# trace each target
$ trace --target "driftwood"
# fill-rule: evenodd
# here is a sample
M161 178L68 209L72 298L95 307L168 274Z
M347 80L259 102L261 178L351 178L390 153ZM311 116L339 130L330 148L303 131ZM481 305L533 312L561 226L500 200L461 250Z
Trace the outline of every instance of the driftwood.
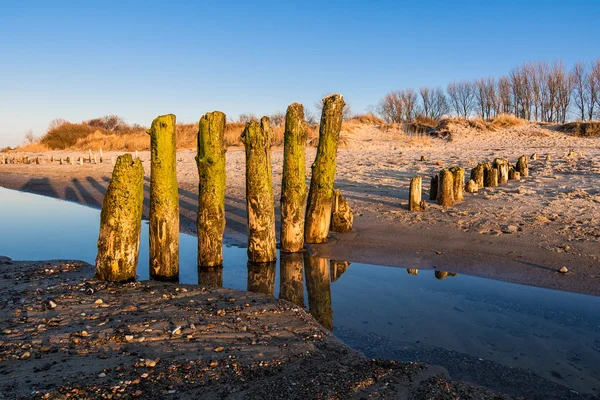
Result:
M224 133L226 121L226 117L224 113L217 111L205 114L200 120L197 141L197 150L196 161L199 178L198 215L196 223L198 239L198 250L197 265L203 267L214 267L222 265L223 261L222 254L222 248L223 236L226 222L225 215L226 161L225 154Z
M131 281L135 280L138 260L142 213L144 194L144 171L140 162L132 159L131 155L127 154L118 158L107 190L104 196L100 220L100 230L98 242L98 251L96 261L95 272L97 279L119 282Z
M305 230L305 243L326 243L331 221L331 210L335 176L337 151L342 121L342 112L346 102L340 94L333 94L323 99L323 105L319 135L319 141L315 160L311 167L312 173L307 203Z
M174 280L178 278L179 270L179 208L178 185L176 171L176 117L172 114L160 116L153 120L151 127L147 132L150 136L151 146L151 170L149 220L150 264L150 276L155 279L164 280Z

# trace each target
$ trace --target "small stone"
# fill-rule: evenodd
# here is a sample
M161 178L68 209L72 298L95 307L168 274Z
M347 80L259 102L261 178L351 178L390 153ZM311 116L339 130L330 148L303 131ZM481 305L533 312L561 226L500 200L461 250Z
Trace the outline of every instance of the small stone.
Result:
M559 272L563 274L565 274L569 271L568 268L563 266L564 267L560 268Z
M31 355L29 351L27 351L23 353L20 357L22 359L26 359L30 357Z
M103 304L103 300L101 299L97 299L95 302L95 304L99 305L102 304Z
M222 352L224 349L225 348L221 346L216 348L215 347L214 352Z
M145 337L141 336L143 337L138 338L138 342L140 342L140 343L145 341Z
M146 359L145 362L145 366L149 368L154 367L156 366L157 362L157 360Z
M166 393L170 394L174 394L178 391L176 390L168 390L168 392Z
M209 365L211 366L209 367L215 367L219 364L218 363L217 361L211 361Z
M134 336L132 335L126 335L125 338L126 341L132 341L134 338Z
M85 337L89 336L89 333L86 331L82 331L81 334L82 337Z
M98 377L102 378L106 377L106 374L103 372L99 374Z
M56 308L57 306L57 304L53 301L51 299L48 303L48 307L52 309Z
M502 232L506 234L513 234L517 232L518 231L518 227L514 225L510 225L506 226L503 226L502 228Z

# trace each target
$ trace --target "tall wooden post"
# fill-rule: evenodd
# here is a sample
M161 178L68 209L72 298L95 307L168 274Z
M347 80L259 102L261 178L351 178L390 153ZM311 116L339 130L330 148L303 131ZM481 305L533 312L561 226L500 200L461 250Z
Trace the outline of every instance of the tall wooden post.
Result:
M507 183L509 179L509 174L510 164L507 159L500 158L496 158L494 161L494 167L498 169L499 173L498 180L498 184L503 184Z
M247 264L248 273L247 288L248 291L252 292L265 294L270 296L274 296L276 269L276 261L264 262L258 262L248 261Z
M342 113L345 102L342 96L338 94L333 94L323 99L323 106L320 127L318 148L315 160L311 167L312 173L307 203L305 233L305 242L310 243L326 243L330 226L332 202L336 164L337 151L342 121Z
M291 253L282 252L280 255L280 297L302 307L304 306L304 289L303 266L303 254L299 252Z
M271 153L272 133L268 117L262 117L260 124L256 121L251 121L247 123L241 138L246 150L246 198L248 218L248 257L251 262L270 262L276 260L276 243L275 230L274 199L272 181Z
M225 154L224 133L226 121L226 117L224 113L217 111L203 115L199 122L199 126L196 161L198 170L199 184L197 229L198 235L198 256L197 261L199 267L214 267L222 265L222 248L223 236L226 223L225 216L226 161Z
M98 250L95 269L97 279L119 282L131 281L135 280L138 260L142 213L144 194L144 170L139 160L133 160L129 153L118 157L108 188L104 196L102 209L100 217L100 228L98 242Z
M174 280L178 278L179 268L179 207L178 186L176 172L176 117L172 114L157 117L148 131L151 141L151 171L149 225L150 251L150 276L155 279L164 280Z
M333 312L331 302L331 289L329 269L329 261L328 259L311 256L305 252L304 257L306 284L308 296L309 310L310 314L324 327L329 330L333 330Z
M453 189L454 197L455 202L459 202L463 201L464 197L465 176L465 172L463 168L456 166L449 169L453 176L453 181L454 185Z
M413 177L410 182L409 193L409 211L424 211L426 206L424 201L422 201L422 179L420 176Z
M307 137L307 125L304 119L304 112L302 104L294 103L288 107L286 114L284 137L284 155L281 197L281 218L280 239L282 252L298 252L303 250L304 240L304 222L307 190L305 179L305 149Z
M437 202L444 207L449 207L454 205L454 184L453 175L450 171L446 169L441 169L439 175L438 194L437 198Z

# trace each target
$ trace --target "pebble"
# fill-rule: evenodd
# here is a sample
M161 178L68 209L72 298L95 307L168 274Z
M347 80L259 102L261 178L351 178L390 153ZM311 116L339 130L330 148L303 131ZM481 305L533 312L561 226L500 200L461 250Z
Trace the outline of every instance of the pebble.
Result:
M568 268L563 266L564 267L560 268L559 272L563 274L567 274L565 273L569 272Z
M125 338L126 341L132 341L134 338L134 336L132 335L126 335Z
M22 359L26 359L30 357L31 355L29 351L27 351L23 353L20 357Z
M85 337L89 336L89 333L86 331L82 331L81 334L82 337Z
M145 362L145 366L148 367L155 367L157 362L158 361L154 360L146 359Z
M95 304L103 304L103 300L101 299L97 299L95 302Z
M106 374L103 372L99 374L98 377L102 378L106 377Z
M54 301L50 300L48 303L49 308L53 309L57 307L57 305Z

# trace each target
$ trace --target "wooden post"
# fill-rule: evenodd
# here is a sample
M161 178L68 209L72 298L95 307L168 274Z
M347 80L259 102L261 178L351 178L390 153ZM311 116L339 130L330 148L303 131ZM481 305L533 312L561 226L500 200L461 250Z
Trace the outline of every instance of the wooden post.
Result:
M63 159L62 156L59 160L59 165L63 165Z
M471 170L471 180L472 180L476 183L478 187L484 187L485 169L485 164L483 163L479 163L476 167Z
M179 271L179 206L178 187L176 171L176 117L172 114L160 116L153 120L151 128L146 132L150 135L151 143L151 171L149 216L150 266L150 278L162 280L177 280Z
M442 169L439 174L438 193L437 200L438 204L444 207L449 207L454 205L454 184L453 175L450 171L446 169Z
M137 149L135 152L135 158L139 158L139 153Z
M113 155L111 158L111 165L114 165L115 163L115 159Z
M51 156L50 158L50 162L53 163L54 161L54 156Z
M93 163L96 164L97 164L97 156L98 155L94 154L93 159Z
M292 253L280 252L280 298L287 300L299 306L304 307L304 290L303 267L303 254L299 252Z
M132 159L131 155L126 154L118 158L117 163L113 171L111 180L104 196L102 209L100 217L100 229L98 243L98 250L95 267L95 274L98 279L118 282L135 281L138 259L144 191L144 171L140 162Z
M432 176L430 186L430 194L429 199L432 200L437 200L438 191L439 179L439 175L434 175L436 176Z
M454 194L454 198L455 202L459 202L463 201L464 197L464 190L465 182L464 184L465 176L465 172L463 168L456 166L449 169L453 176L453 180L454 186L453 190Z
M538 155L537 153L533 153L531 156L531 160L535 160L533 161L537 160L538 156Z
M334 232L346 233L351 231L353 226L353 214L351 209L345 198L342 195L341 190L334 190L332 209L332 214L331 219L330 230Z
M256 262L248 261L247 264L248 273L247 286L247 291L265 294L270 296L274 296L275 281L276 273L276 261L264 262Z
M79 165L83 165L83 157L80 156L79 159Z
M222 251L223 236L226 223L225 216L226 164L224 137L226 118L224 113L216 111L207 113L200 119L199 125L196 161L199 178L198 213L197 221L198 243L198 256L197 260L198 266L218 266L223 264Z
M210 267L198 266L198 284L202 286L223 287L223 266Z
M312 173L307 205L305 232L305 243L326 243L331 221L331 210L335 176L337 151L342 121L342 113L345 102L342 96L338 94L333 94L323 99L323 104L319 135L319 141L315 160L311 167Z
M332 283L337 281L346 271L349 267L351 263L347 261L335 260L330 260L330 275L331 281Z
M71 157L70 159L70 163L71 165L75 165L75 157Z
M281 195L281 218L280 239L282 252L297 252L302 251L304 244L304 222L307 190L306 185L306 178L305 151L307 136L307 125L304 119L304 110L302 104L294 103L287 108L285 123L284 140L284 154Z
M263 117L260 123L254 120L247 123L241 137L246 153L246 198L248 218L248 257L251 262L270 262L276 260L276 248L274 202L272 179L271 154L272 134L268 117Z
M519 172L514 170L515 169L510 169L509 172L509 179L512 180L520 180L520 174Z
M486 179L485 186L488 187L494 187L498 186L499 172L500 171L496 168L492 168L488 170L488 174L486 175Z
M412 178L410 182L409 193L409 211L424 211L426 207L425 203L422 199L422 178L419 176L417 176Z
M103 152L101 147L99 150L100 157L99 160L100 158L100 163L103 163Z
M520 177L525 177L529 176L529 171L528 167L527 158L525 155L521 155L523 156L520 156L515 167L515 170L520 173Z
M304 258L306 285L308 295L309 311L316 321L328 330L332 330L333 326L333 312L331 304L331 298L329 261L328 259L311 256L305 251Z
M476 182L472 179L470 179L467 183L465 187L465 191L469 193L477 193L478 191L478 186Z
M509 174L510 164L508 160L501 158L496 158L494 161L494 167L498 169L499 173L498 180L498 184L504 184L508 182L509 178Z
M88 151L88 160L91 165L92 162L92 152L90 148Z
M35 162L38 166L40 163L39 157L36 157Z

